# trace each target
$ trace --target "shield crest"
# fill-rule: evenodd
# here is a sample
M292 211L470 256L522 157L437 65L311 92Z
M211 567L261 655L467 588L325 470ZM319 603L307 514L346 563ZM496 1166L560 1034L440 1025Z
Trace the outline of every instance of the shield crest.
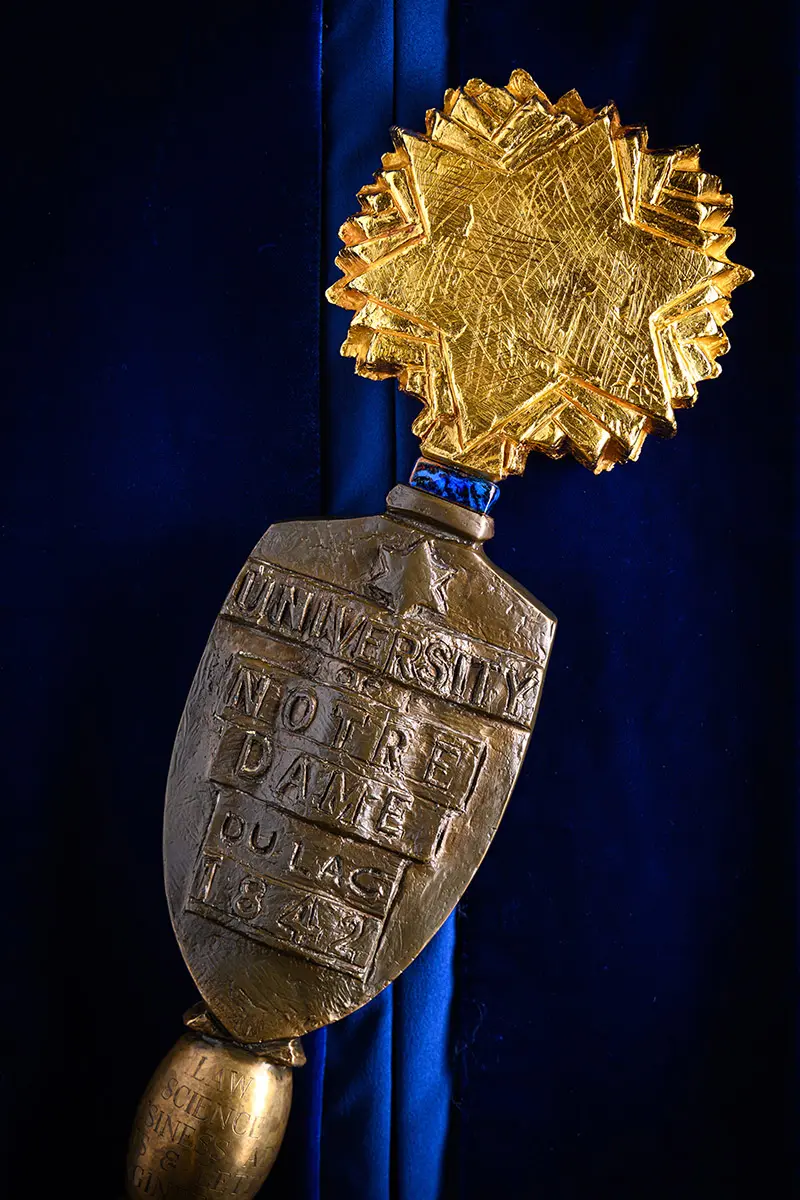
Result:
M246 1043L294 1036L344 1016L373 997L411 962L451 912L483 857L502 817L533 728L555 627L553 615L489 561L479 540L421 519L402 499L411 489L395 488L385 515L351 520L317 520L274 525L265 533L232 586L201 659L179 727L168 780L165 816L165 871L172 922L184 957L207 1006L234 1037Z

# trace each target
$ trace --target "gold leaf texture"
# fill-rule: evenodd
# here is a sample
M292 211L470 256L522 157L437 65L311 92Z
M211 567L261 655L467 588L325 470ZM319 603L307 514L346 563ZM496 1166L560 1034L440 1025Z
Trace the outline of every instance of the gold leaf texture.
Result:
M516 69L505 88L494 88L477 79L446 93L442 109L428 112L426 135L393 129L394 152L383 157L381 169L358 196L362 209L339 230L344 247L335 261L343 275L326 293L331 302L355 311L342 352L355 360L356 373L374 379L397 376L400 387L418 397L424 406L413 427L425 456L498 479L523 470L530 449L557 458L569 453L596 473L638 457L647 433L673 434L676 408L694 403L699 380L716 376L728 343L722 327L730 316L729 295L752 274L726 258L735 233L726 223L733 204L717 177L701 172L697 146L665 152L648 150L646 129L622 126L614 105L589 110L574 90L552 104L527 73Z

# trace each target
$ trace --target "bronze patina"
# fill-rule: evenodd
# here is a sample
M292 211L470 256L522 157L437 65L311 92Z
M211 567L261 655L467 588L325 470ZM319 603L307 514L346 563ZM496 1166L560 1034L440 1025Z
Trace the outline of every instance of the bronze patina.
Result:
M645 130L623 127L613 106L590 111L573 92L552 105L525 72L515 71L504 89L473 80L428 116L426 136L395 132L395 149L361 197L362 212L343 226L342 278L328 293L333 301L356 310L343 350L369 378L394 376L425 405L415 424L427 460L389 494L382 516L275 524L254 548L223 605L196 674L177 735L167 788L164 849L168 900L177 940L204 1002L185 1019L189 1029L155 1074L139 1109L129 1157L128 1195L252 1197L274 1162L288 1117L292 1068L303 1063L299 1035L345 1016L372 998L409 964L452 911L489 847L513 788L535 722L556 623L544 606L490 562L483 549L494 528L487 509L493 481L521 470L531 448L555 456L569 453L596 472L637 457L646 434L674 431L674 408L694 400L698 380L718 373L731 290L751 274L728 261L730 197L700 168L697 148L658 154L647 149ZM437 471L445 480L442 494L430 494Z

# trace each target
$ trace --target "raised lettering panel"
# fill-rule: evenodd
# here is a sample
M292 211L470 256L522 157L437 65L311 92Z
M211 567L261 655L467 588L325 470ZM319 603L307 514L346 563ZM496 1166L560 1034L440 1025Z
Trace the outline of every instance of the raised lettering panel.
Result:
M204 853L211 858L228 857L265 879L307 889L380 917L386 916L405 866L405 859L368 844L334 834L239 792L220 792L204 845Z
M243 727L267 733L262 745L277 743L283 748L319 754L335 766L363 771L413 791L414 795L459 811L465 809L486 750L481 742L432 719L406 715L370 696L353 695L343 687L336 688L300 677L266 660L240 655L232 658L219 715ZM240 774L257 773L260 759L254 737L249 762L243 762Z
M225 730L209 776L216 783L237 789L257 799L277 806L344 835L361 837L376 845L422 862L433 862L449 819L447 811L422 799L417 799L407 790L370 777L367 772L345 769L313 754L290 748L276 749L266 735L231 724Z
M380 920L325 897L263 878L230 858L203 855L195 875L186 908L253 940L296 954L349 974L364 975L377 948L382 924Z
M287 573L266 562L252 559L245 565L220 614L282 638L312 647L357 668L364 668L462 707L505 720L526 729L532 728L544 665L454 631L430 626L406 616L401 629L385 622L379 608L351 594L342 593L304 575Z

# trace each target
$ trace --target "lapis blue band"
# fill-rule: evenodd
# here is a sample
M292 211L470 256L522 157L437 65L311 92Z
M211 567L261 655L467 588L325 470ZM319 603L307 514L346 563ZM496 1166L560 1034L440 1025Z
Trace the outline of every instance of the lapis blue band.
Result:
M473 474L448 467L420 458L415 465L410 478L410 485L428 493L460 505L482 514L487 514L498 498L500 489L496 483Z

